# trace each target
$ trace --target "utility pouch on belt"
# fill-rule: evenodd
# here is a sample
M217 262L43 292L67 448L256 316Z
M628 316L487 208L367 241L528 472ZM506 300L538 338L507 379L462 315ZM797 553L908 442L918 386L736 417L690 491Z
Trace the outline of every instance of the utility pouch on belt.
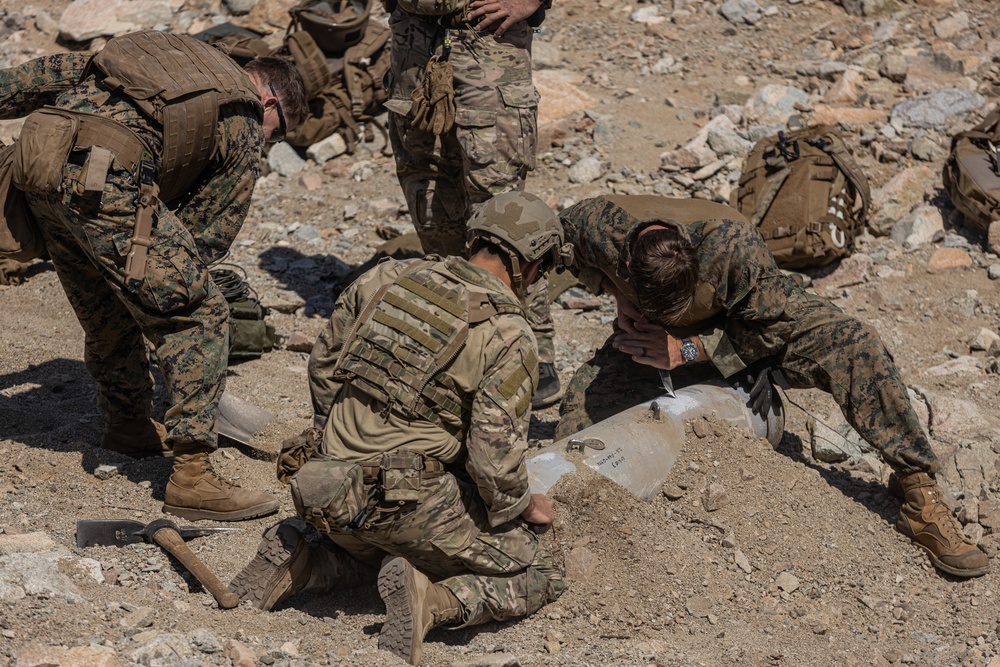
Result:
M413 503L418 502L422 479L423 458L420 454L412 452L405 448L401 448L391 453L384 454L380 465L384 504L400 504Z
M50 108L42 108L30 114L25 120L15 149L12 169L14 185L23 192L43 194L50 194L58 191L62 182L65 164L74 145L79 127L79 120L73 114Z
M307 461L292 478L290 483L292 498L299 515L322 532L350 530L355 526L351 524L367 510L368 500L364 487L363 470L359 464L330 459L321 456Z
M44 242L29 208L24 193L14 186L12 176L15 145L10 145L0 150L0 259L7 259L19 262L27 262L42 255L45 251ZM4 282L5 270L0 270L0 285Z
M283 441L276 465L276 472L278 480L287 486L300 469L309 461L318 455L323 433L318 429L311 426L298 435Z

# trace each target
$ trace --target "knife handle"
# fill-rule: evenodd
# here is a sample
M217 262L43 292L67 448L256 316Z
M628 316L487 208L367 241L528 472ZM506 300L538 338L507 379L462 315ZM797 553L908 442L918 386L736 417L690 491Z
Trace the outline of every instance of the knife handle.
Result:
M222 609L229 609L237 607L239 603L239 597L229 590L218 578L187 546L177 531L169 527L163 527L153 533L152 539L185 566L196 578L214 597Z

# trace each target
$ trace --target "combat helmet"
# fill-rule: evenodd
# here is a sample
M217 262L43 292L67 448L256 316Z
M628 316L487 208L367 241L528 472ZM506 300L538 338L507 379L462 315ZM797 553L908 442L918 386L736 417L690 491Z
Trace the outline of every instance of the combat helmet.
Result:
M543 267L549 268L570 263L571 259L570 246L564 244L564 234L561 222L555 212L536 195L522 192L508 192L496 196L483 204L468 223L467 250L471 250L475 242L480 239L490 242L506 252L511 264L513 290L518 297L523 297L523 279L521 266L548 255L549 261L543 263Z
M371 10L371 0L305 0L288 11L293 20L289 30L302 30L307 31L321 50L328 53L340 53L360 42L365 33Z

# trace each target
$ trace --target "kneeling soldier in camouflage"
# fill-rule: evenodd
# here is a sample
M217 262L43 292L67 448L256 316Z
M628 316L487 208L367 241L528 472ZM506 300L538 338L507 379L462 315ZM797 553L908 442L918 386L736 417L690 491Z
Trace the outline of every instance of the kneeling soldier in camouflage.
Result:
M313 348L308 371L315 414L313 432L285 450L279 461L279 478L289 476L298 516L319 529L323 539L309 538L300 520L290 520L268 529L256 555L229 587L264 610L299 592L334 591L363 581L389 555L378 576L378 588L388 610L378 644L416 665L425 633L438 625L468 625L529 615L559 596L564 588L562 569L527 524L549 525L555 515L547 497L529 492L525 460L530 403L538 372L537 347L522 310L524 291L559 260L562 252L562 229L553 211L533 194L506 193L487 202L470 222L469 261L455 257L383 262L356 281L340 296L328 327Z

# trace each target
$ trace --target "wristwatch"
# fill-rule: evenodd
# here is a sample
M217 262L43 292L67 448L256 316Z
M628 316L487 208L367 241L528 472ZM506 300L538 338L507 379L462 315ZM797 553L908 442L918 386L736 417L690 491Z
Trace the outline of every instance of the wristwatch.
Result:
M699 351L697 345L689 338L682 339L682 344L680 348L680 352L685 365L693 365L699 356Z

